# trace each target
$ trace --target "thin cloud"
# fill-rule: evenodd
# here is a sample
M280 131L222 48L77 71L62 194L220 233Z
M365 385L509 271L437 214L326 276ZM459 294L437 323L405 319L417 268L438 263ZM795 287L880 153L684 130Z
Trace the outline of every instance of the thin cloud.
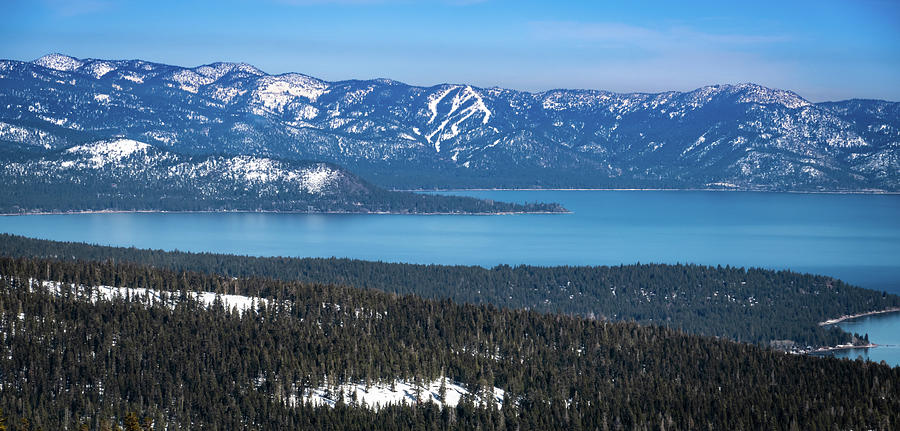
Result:
M543 21L531 23L532 36L544 40L564 40L603 44L613 44L633 46L652 51L659 50L669 51L674 48L694 49L705 46L748 46L786 42L790 39L783 36L769 35L721 34L704 32L688 27L655 28L612 22Z

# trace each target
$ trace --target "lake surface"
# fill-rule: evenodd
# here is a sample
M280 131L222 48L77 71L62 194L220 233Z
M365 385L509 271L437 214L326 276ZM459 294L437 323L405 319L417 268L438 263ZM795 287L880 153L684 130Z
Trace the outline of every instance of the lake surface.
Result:
M144 248L273 256L349 257L370 260L492 266L497 264L572 265L612 265L639 262L690 263L783 269L832 275L860 286L900 294L900 196L686 191L464 191L457 194L514 202L559 202L574 213L489 216L438 215L426 216L397 215L205 213L43 215L0 217L0 231L41 238ZM852 322L859 333L869 332L871 341L889 346L900 342L885 335L900 333L900 314ZM900 365L900 351L895 347L880 347L864 353L876 361L887 355L890 363Z
M836 351L830 354L836 357L854 359L861 357L876 362L884 361L893 366L900 366L900 312L868 316L842 322L838 325L847 332L863 335L868 333L870 341L879 345L875 348L865 349L852 349Z
M333 256L386 261L493 266L497 264L574 265L610 265L635 262L692 263L781 268L832 275L861 286L900 294L900 195L845 195L733 192L628 191L467 191L453 193L515 202L560 202L574 213L489 216L436 215L426 216L397 215L206 213L40 215L0 217L0 231L48 239L171 250L202 251L267 256Z

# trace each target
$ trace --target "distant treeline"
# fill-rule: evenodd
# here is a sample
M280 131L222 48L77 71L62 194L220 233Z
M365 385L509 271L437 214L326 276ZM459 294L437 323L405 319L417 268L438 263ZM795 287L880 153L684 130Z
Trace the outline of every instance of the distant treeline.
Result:
M900 369L872 363L792 355L726 340L688 335L663 327L603 321L482 305L465 305L340 286L256 278L239 278L166 270L127 263L68 261L0 257L0 419L20 429L108 429L119 424L129 430L234 429L419 429L423 430L612 429L895 429L900 423ZM420 383L442 375L465 384L471 393L455 408L440 409L432 404L388 408L376 411L359 406L352 400L339 400L336 408L288 405L306 389L325 383L385 381L400 378ZM270 301L242 315L222 308L220 301L207 309L184 292L196 290L262 296ZM169 292L162 302L139 297L91 301L89 286L120 285ZM501 407L479 407L478 396L492 386L507 391ZM30 281L51 279L64 284L55 292Z
M258 186L246 187L236 183L203 188L195 183L182 184L148 185L149 180L132 180L122 179L115 183L103 178L91 178L89 172L66 180L51 178L30 178L4 177L0 169L0 179L5 184L0 199L0 213L12 214L32 212L56 212L110 210L123 211L147 210L160 211L252 211L369 213L374 212L405 213L476 213L483 214L535 212L566 212L565 208L555 203L511 203L467 197L385 190L376 186L347 182L360 189L351 194L310 194L299 190L281 189L273 190L272 186Z
M333 258L252 257L206 253L169 252L40 240L0 233L0 255L38 257L65 260L127 261L180 271L195 271L232 277L255 277L344 285L401 294L413 294L432 299L451 299L457 303L490 304L503 308L522 309L582 316L604 320L627 321L664 326L698 334L723 337L744 342L767 344L774 340L792 340L803 346L837 345L851 341L851 336L834 326L820 327L818 322L841 316L900 306L900 297L851 286L829 277L781 271L690 265L641 264L609 267L573 267L498 266L490 269L474 266L453 266L389 263Z

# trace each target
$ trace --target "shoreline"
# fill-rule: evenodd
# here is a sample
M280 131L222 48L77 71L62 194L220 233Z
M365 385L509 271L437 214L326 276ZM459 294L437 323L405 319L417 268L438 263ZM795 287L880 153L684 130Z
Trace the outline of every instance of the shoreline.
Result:
M481 216L508 215L545 214L573 214L571 210L559 211L528 211L516 212L512 211L494 212L400 212L380 211L362 212L340 211L291 211L269 210L84 210L82 211L45 211L14 213L0 213L0 217L8 217L38 215L74 215L97 214L190 214L200 213L221 214L229 213L240 214L331 214L362 215L452 215Z
M815 194L860 195L900 195L900 191L868 190L826 191L815 191L791 190L783 191L775 190L745 189L737 188L733 189L713 188L450 188L446 189L391 189L392 191L411 192L454 192L477 191L658 191L691 192L701 191L708 192L745 192L770 193Z
M893 307L888 309L863 313L860 313L852 315L846 315L836 318L823 321L818 323L818 326L824 326L836 324L844 321L866 316L882 314L900 312L900 307Z
M808 354L812 354L825 353L844 350L877 348L880 345L873 343L863 345L849 345L851 344L825 347L821 347L817 349L806 352Z

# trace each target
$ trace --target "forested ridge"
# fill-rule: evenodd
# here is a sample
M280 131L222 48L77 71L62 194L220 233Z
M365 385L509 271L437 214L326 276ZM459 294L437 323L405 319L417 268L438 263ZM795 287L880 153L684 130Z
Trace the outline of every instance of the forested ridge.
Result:
M512 266L483 267L404 264L333 258L248 257L222 254L174 252L113 247L33 239L0 233L0 255L38 257L65 260L107 260L132 262L180 271L185 270L234 277L255 277L337 284L436 299L448 298L459 303L492 304L498 307L577 315L605 320L628 321L665 326L697 334L724 337L749 343L768 344L774 340L793 340L800 346L830 346L851 342L852 336L833 326L819 327L818 322L844 315L880 310L900 306L900 297L851 286L830 277L771 270L688 265L640 264L609 267L565 266L556 267Z
M748 344L686 334L668 328L442 301L327 284L256 278L239 278L154 268L130 263L70 261L2 257L0 263L0 405L8 424L19 426L25 418L31 429L99 429L113 424L154 429L720 429L892 429L900 422L900 369L872 363L786 354ZM426 405L366 409L344 400L335 407L289 406L289 397L325 381L429 380L443 374L474 389L496 386L507 391L502 406L480 406L470 398L452 409ZM261 297L256 310L239 313L215 303L208 308L192 300L189 291L212 291ZM153 289L170 294L155 302L143 297L89 300L92 287L103 285ZM32 281L61 281L58 292Z
M388 190L365 183L365 193L360 192L352 195L317 195L287 188L274 190L268 185L228 185L204 189L195 184L183 185L150 186L143 180L110 182L109 178L96 178L86 172L76 179L53 180L45 178L12 178L4 175L0 169L0 177L5 185L4 193L0 197L0 213L9 214L53 212L116 211L244 211L334 213L463 214L540 213L564 213L566 209L555 203L511 203L467 197Z

